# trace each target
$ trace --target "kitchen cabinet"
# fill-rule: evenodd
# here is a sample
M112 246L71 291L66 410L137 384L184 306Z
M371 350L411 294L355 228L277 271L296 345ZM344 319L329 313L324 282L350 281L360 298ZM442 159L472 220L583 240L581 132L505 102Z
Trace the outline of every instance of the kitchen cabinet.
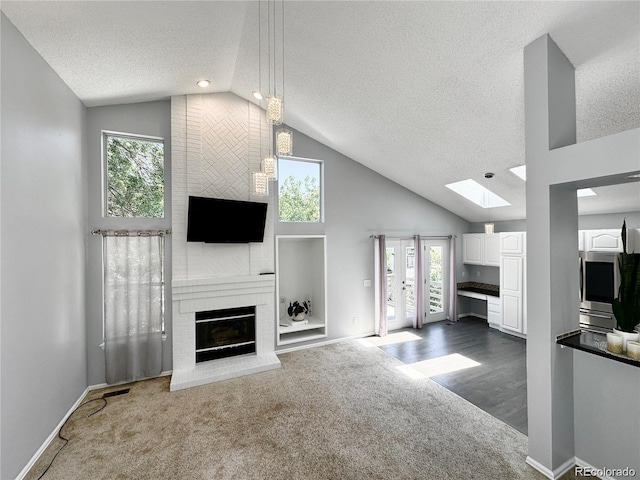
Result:
M495 297L487 294L487 320L490 327L495 328L500 328L502 324L501 303L500 297Z
M501 330L523 337L526 333L526 236L525 232L504 232L500 234L501 242L500 271L500 284Z
M581 230L581 231L578 232L578 249L580 252L584 251L584 247L585 241L584 243L585 232Z
M463 234L463 263L469 264L482 265L484 264L484 238L485 234Z
M526 253L526 236L525 232L500 232L500 255L522 255Z
M598 229L594 230L580 230L578 233L578 247L579 251L592 252L608 252L619 253L623 251L622 239L621 234L621 229ZM640 251L640 229L634 229L632 228L627 230L627 253Z
M493 266L499 267L500 263L500 239L499 235L487 235L483 233L474 233L472 234L463 234L463 263L467 264Z
M485 252L484 265L500 267L500 235L496 234L493 235L485 235Z
M523 298L524 294L523 283L523 272L524 258L521 256L504 256L501 258L500 275L500 285L502 316L502 328L523 334Z
M604 229L600 230L588 230L584 231L584 251L593 252L622 252L623 248L622 244L621 231L620 229Z

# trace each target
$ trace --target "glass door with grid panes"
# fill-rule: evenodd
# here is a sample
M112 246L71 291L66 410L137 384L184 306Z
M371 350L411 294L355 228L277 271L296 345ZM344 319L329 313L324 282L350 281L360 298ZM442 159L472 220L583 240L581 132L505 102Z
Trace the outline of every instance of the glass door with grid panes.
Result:
M397 240L389 239L386 243L387 277L387 320L388 330L392 330L412 326L415 313L415 249L413 240Z
M424 303L425 307L424 323L434 322L447 319L448 313L448 304L449 250L447 240L422 240L423 252L423 262L425 287L424 292L425 299Z

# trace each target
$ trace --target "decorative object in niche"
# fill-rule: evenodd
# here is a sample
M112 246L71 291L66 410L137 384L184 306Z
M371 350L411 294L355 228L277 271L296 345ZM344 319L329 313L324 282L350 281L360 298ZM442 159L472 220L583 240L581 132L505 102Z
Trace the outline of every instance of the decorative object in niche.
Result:
M287 311L289 316L295 321L299 321L304 320L306 316L309 312L309 308L308 303L304 300L301 304L299 301L295 301L290 304Z

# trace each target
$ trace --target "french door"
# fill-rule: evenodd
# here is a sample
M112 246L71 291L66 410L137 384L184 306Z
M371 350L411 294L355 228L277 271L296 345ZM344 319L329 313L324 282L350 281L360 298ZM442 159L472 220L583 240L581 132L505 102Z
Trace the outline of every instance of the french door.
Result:
M415 313L415 249L413 240L400 240L388 239L386 243L387 281L387 330L393 330L412 326Z
M422 240L423 253L422 258L423 258L424 298L425 311L423 315L423 323L439 321L447 319L448 315L449 279L449 248L447 240Z
M421 313L424 323L446 320L448 316L449 274L449 249L447 240L422 240L422 265L416 265L415 258L415 242L411 240L388 239L386 243L387 315L387 329L392 330L413 326L413 321L416 314L416 268L422 268L424 283L422 304L424 307Z

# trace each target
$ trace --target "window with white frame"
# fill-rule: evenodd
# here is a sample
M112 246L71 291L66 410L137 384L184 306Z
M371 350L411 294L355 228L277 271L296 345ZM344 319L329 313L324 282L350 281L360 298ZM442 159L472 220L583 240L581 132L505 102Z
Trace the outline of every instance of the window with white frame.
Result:
M323 213L322 209L323 199L323 165L322 161L303 159L291 157L279 157L278 162L278 179L279 189L278 193L279 211L279 222L301 222L318 223L323 221Z
M117 133L103 132L103 150L105 170L105 216L110 217L153 218L164 218L164 143L162 138L146 137Z

